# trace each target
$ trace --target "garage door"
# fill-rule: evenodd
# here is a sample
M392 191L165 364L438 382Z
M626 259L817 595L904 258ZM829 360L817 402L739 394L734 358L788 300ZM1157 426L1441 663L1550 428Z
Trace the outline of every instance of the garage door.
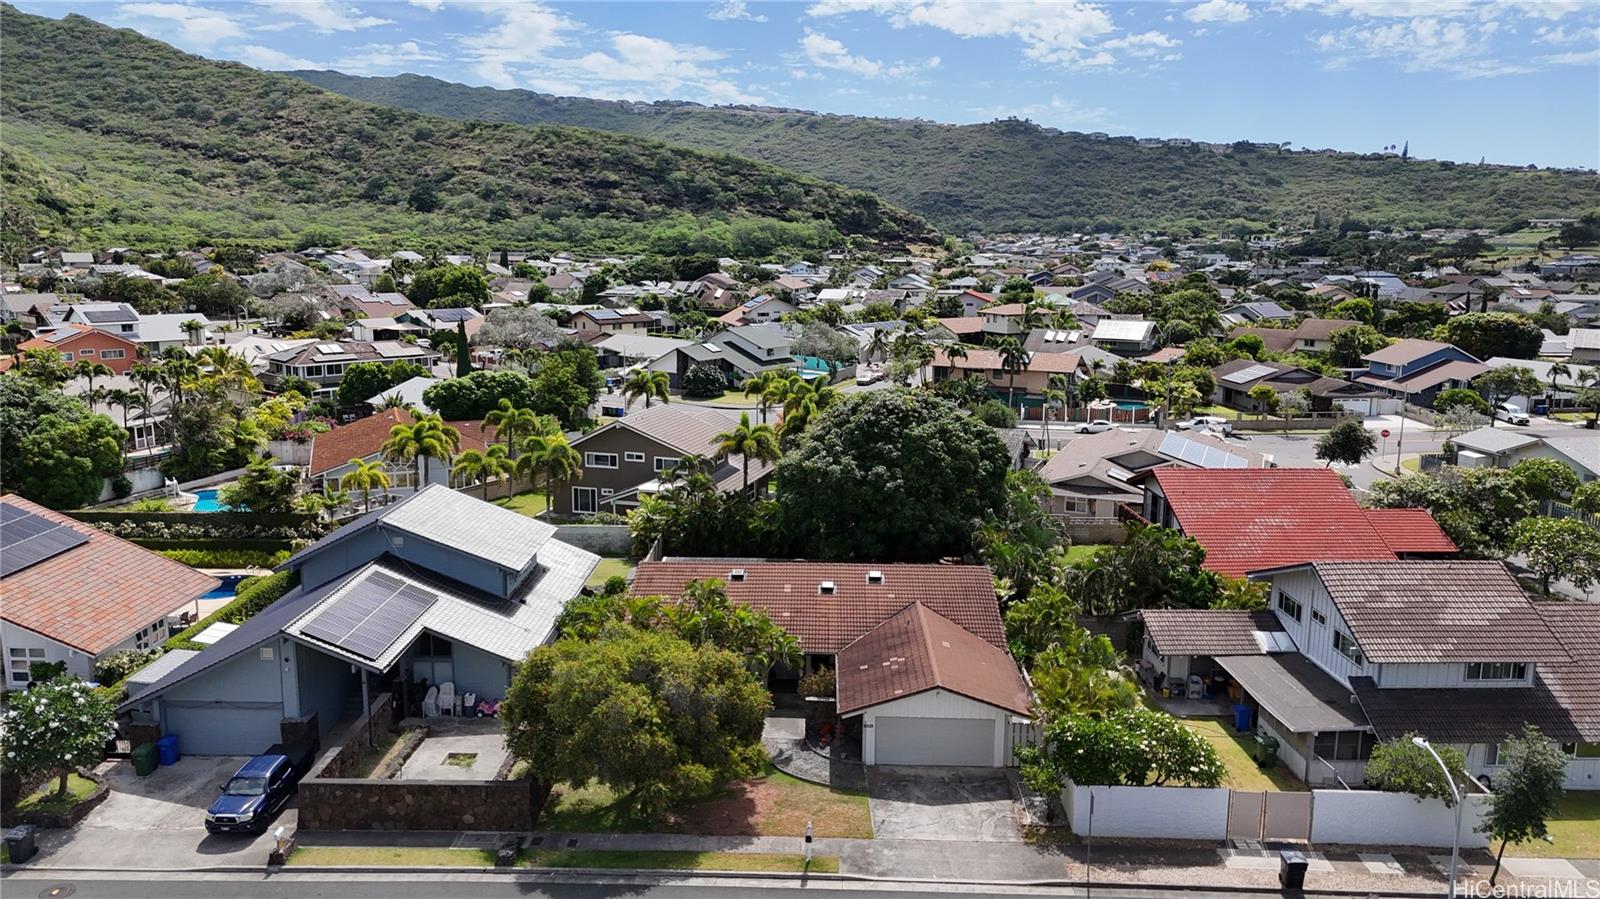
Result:
M282 707L252 708L221 707L214 705L203 707L185 707L166 703L163 710L167 734L178 734L181 753L196 755L255 755L281 740L280 722L282 718Z
M880 716L875 719L875 763L881 765L972 766L990 767L994 765L995 720L990 719L917 718Z

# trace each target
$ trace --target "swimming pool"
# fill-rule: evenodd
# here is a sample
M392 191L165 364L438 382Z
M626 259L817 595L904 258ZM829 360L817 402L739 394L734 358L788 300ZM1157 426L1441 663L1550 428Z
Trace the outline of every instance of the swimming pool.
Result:
M1147 407L1147 403L1143 401L1132 400L1116 401L1116 408L1123 410L1139 410Z
M230 508L219 501L219 491L214 488L196 491L197 498L192 510L196 512L211 512L226 511Z
M232 599L236 594L237 586L247 575L218 575L218 579L221 583L219 587L203 595L200 599Z

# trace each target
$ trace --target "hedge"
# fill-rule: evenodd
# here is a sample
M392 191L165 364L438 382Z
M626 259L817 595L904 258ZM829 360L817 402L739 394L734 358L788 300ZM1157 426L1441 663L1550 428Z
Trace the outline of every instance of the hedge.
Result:
M239 550L270 555L287 551L292 552L296 546L296 541L277 539L216 539L204 538L182 539L130 538L132 543L164 554L169 551L195 551L203 553L222 551Z
M295 513L216 512L212 513L110 512L81 510L69 513L75 518L113 535L146 545L160 541L220 540L238 546L244 541L278 541L282 544L299 539L315 540L328 532L329 524L313 514Z
M191 567L202 568L273 568L287 560L290 554L288 548L275 551L249 548L240 548L232 545L188 548L169 548L157 550L160 555Z
M206 647L193 641L193 637L217 621L240 625L285 595L297 583L294 571L285 571L266 576L249 578L240 582L235 599L166 641L162 646L167 650L179 649L202 650Z

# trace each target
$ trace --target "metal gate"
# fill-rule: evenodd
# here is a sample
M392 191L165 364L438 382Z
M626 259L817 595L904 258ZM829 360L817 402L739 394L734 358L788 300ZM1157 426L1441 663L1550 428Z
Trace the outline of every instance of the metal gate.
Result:
M1312 794L1308 792L1254 792L1230 790L1227 823L1227 836L1228 840L1288 842L1309 842L1312 810Z

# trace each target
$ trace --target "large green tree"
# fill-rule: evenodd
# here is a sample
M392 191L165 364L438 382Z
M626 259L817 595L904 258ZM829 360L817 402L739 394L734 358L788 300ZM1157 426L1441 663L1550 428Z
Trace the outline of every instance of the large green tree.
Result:
M1563 577L1581 590L1586 590L1600 579L1600 531L1577 518L1529 517L1516 523L1511 532L1510 550L1526 556L1529 569L1540 578L1541 591L1548 596L1552 578Z
M595 781L617 793L625 806L656 816L680 803L709 796L729 781L757 774L765 757L760 738L771 697L738 654L705 646L697 647L672 635L615 624L591 641L564 639L536 650L518 667L501 710L508 751L528 765L536 793L535 829L540 807L556 784L579 786Z
M408 293L408 299L418 306L425 307L453 308L462 307L480 308L489 300L489 285L483 271L471 265L444 265L421 270L414 275Z
M346 369L337 390L336 399L339 406L347 407L360 405L370 398L381 395L385 390L412 378L427 375L427 370L420 365L404 360L392 362L367 362L355 363Z
M427 387L423 394L423 402L447 421L481 420L498 407L501 400L506 400L517 408L536 408L534 379L520 372L502 369L493 371L476 371L465 377L444 379Z
M1503 558L1508 554L1512 528L1519 521L1535 513L1537 506L1523 481L1508 469L1447 467L1437 473L1417 474L1395 480L1378 480L1371 485L1364 499L1366 505L1378 508L1426 508L1464 555L1481 558Z
M115 710L111 700L82 680L65 674L29 689L10 693L0 716L0 747L7 772L19 776L49 774L58 777L57 796L66 794L69 773L75 768L95 766L101 760L106 743L115 733Z
M1549 839L1548 824L1564 791L1567 759L1564 753L1534 726L1528 724L1522 733L1502 744L1501 758L1506 767L1494 779L1488 807L1475 830L1501 842L1489 882L1495 884L1507 845Z
M1543 339L1541 330L1533 321L1523 316L1510 313L1493 312L1489 313L1468 313L1452 318L1432 331L1432 338L1453 344L1481 360L1497 357L1532 359L1538 355Z
M1337 423L1316 442L1315 456L1330 465L1335 462L1346 465L1356 465L1377 449L1377 441L1372 432L1366 428L1361 420L1354 418L1347 418Z
M1210 608L1219 597L1219 582L1216 574L1203 568L1205 550L1197 541L1175 530L1151 525L1133 525L1124 544L1107 547L1063 573L1066 584L1079 598L1085 612L1098 615L1115 614L1138 608Z
M926 392L894 389L856 395L837 404L806 432L795 449L780 462L777 471L781 525L790 539L819 558L857 558L884 561L926 561L971 550L978 523L1003 507L1009 459L1005 447L991 429L962 412L955 404Z
M107 416L93 412L81 399L62 394L54 385L15 375L0 376L0 487L52 508L76 508L93 502L100 496L105 478L116 476L121 470L126 432Z
M1385 791L1411 794L1421 799L1432 798L1441 800L1448 806L1454 806L1454 796L1439 764L1428 750L1414 742L1415 733L1407 733L1400 737L1379 743L1374 748L1364 770L1367 782ZM1435 749L1458 789L1464 788L1469 781L1462 752L1453 746L1435 745Z

